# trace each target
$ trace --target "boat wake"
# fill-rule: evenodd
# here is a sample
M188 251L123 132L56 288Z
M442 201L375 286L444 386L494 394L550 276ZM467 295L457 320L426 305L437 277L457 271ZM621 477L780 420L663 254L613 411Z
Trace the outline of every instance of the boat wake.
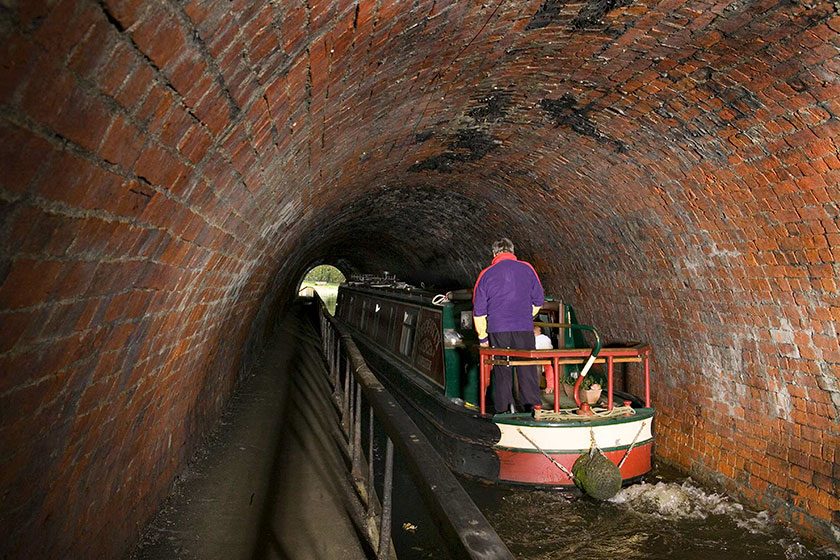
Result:
M676 522L686 522L706 520L713 516L716 520L716 525L724 531L727 524L733 530L739 530L744 534L748 533L765 539L766 545L777 549L786 560L804 560L818 558L836 558L840 560L840 555L828 548L822 547L812 551L787 530L767 511L756 513L745 508L740 504L723 495L707 491L695 484L689 479L682 482L658 482L654 484L641 483L622 489L610 502L627 508L637 515L650 521L659 519Z
M681 483L667 482L659 482L655 484L640 483L623 489L610 500L614 503L625 504L638 513L674 520L679 519L705 519L710 515L727 515L745 522L741 527L753 531L750 527L759 530L763 525L773 523L769 516L763 521L757 517L753 518L740 519L744 513L743 505L731 501L725 496L708 492L694 485L688 480Z

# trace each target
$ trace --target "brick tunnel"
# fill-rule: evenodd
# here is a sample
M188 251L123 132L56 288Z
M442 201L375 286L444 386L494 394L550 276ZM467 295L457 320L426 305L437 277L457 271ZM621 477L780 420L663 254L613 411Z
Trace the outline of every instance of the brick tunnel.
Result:
M421 0L4 0L0 5L0 100L2 171L0 175L0 523L5 557L118 558L128 551L260 352L267 332L293 299L301 276L314 264L332 263L346 273L391 271L410 283L469 287L490 258L489 242L506 234L540 273L546 292L574 305L582 322L598 325L607 340L644 340L655 348L654 381L659 457L757 507L765 508L821 542L840 544L840 187L840 11L834 2L782 0L493 0L484 2Z

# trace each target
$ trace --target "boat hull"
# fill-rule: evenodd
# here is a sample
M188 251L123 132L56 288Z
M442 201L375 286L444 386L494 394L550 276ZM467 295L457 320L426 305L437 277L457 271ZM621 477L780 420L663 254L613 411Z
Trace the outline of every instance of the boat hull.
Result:
M503 482L531 485L555 487L571 487L575 485L564 472L541 454L501 449L497 449L500 465L499 480ZM623 484L639 479L651 470L652 441L643 445L635 447L620 470ZM570 471L581 453L550 453L551 458ZM604 455L615 464L619 464L626 451L621 449L612 451L604 451Z
M570 471L579 456L589 452L593 441L609 460L620 466L622 481L628 481L636 479L651 471L653 451L652 409L640 409L635 414L596 420L552 422L548 421L520 420L514 416L493 418L502 431L500 441L494 446L500 461L499 479L507 482L553 486L574 486L573 481L555 462Z
M365 336L350 328L356 343L366 362L382 383L397 399L406 412L423 432L453 471L469 477L489 481L497 481L499 476L499 459L494 449L501 436L498 426L488 417L460 405L453 404L440 393L440 389L429 383L426 378L395 359Z
M626 482L642 477L652 469L653 437L651 427L652 411L644 410L628 417L594 421L572 425L566 423L542 425L537 421L519 422L514 420L496 419L503 435L495 447L499 462L499 479L508 482L546 486L575 486L568 473L580 455L589 452L592 439L607 458L620 467L622 481Z

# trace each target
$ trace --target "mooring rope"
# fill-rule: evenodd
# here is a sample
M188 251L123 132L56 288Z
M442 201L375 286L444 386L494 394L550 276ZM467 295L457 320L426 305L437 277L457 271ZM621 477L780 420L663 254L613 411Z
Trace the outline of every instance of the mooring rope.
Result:
M632 441L630 446L618 465L619 469L623 465L635 445L645 426L646 422L643 421L636 435Z
M517 431L532 445L558 468L568 476L571 480L575 479L574 475L565 467L559 463L553 458L543 450L530 438L520 429L522 428L517 428Z
M604 408L592 407L593 415L583 415L577 414L578 408L568 408L557 411L540 409L534 412L534 418L538 420L558 421L565 420L588 421L627 415L633 415L637 412L630 406L616 406L611 410Z
M446 294L436 294L432 299L432 304L438 306L442 306L449 301Z

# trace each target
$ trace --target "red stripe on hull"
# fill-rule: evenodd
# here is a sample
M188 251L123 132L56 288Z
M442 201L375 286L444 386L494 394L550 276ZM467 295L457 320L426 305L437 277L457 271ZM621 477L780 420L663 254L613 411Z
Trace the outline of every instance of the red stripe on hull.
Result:
M540 453L524 452L496 449L500 464L499 481L554 486L573 486L574 484L566 474ZM652 467L652 442L634 447L621 469L622 480L628 480L648 473ZM552 458L570 471L579 454L549 454ZM605 451L604 455L614 463L618 464L624 456L627 450Z

